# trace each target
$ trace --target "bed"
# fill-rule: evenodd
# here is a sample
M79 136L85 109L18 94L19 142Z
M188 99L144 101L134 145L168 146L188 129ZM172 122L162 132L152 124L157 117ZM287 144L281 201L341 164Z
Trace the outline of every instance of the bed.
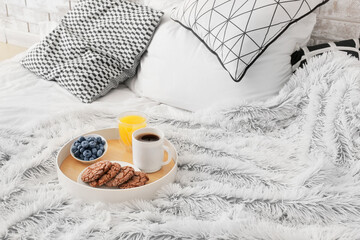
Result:
M25 129L37 122L47 118L58 112L67 111L71 109L91 108L92 106L83 104L75 99L69 93L54 82L38 81L41 79L24 68L19 64L19 59L23 58L26 53L24 53L2 63L2 90L1 99L2 107L1 107L3 115L0 121L2 127L6 126L10 123L20 129ZM135 109L142 111L159 103L145 98L138 97L124 85L121 86L94 104L103 106L104 108ZM21 102L17 101L21 95Z
M141 97L141 92L131 91L137 87L132 83L121 84L91 104L84 104L74 95L54 81L46 81L22 66L20 62L29 52L21 54L0 64L0 235L2 239L358 239L360 222L360 62L357 57L347 55L348 47L341 51L327 51L313 57L299 59L308 63L297 69L277 93L270 97L247 101L226 102L192 112L178 107L179 102L164 103L165 99L152 99L148 96ZM69 196L58 183L55 166L56 154L67 141L85 132L117 126L116 118L121 112L132 109L145 112L149 117L149 124L162 129L179 152L178 172L175 182L162 188L152 200L136 200L124 203L110 204L99 202L86 202ZM307 51L313 52L328 46L320 46ZM359 49L358 41L352 49ZM329 44L333 48L343 45ZM149 53L154 49L149 46Z

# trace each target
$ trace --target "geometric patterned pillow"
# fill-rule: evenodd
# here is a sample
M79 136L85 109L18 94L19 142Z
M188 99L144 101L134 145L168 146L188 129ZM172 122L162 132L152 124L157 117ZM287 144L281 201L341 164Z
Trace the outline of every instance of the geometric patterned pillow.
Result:
M216 55L223 66L229 73L233 80L237 82L241 80L249 68L261 55L289 26L312 12L318 7L329 1L327 0L282 0L278 1L258 0L228 0L224 1L214 0L185 0L182 4L175 8L172 15L172 19L191 31L207 46L210 51Z
M135 75L140 59L150 42L154 32L160 21L163 13L125 0L82 0L62 19L60 24L20 62L23 66L46 80L53 80L66 89L85 103L90 103L114 88L120 83Z
M345 52L350 55L355 57L360 60L360 39L352 39L336 42L331 42L323 44L316 45L314 46L304 47L299 50L295 52L291 55L291 60L292 70L294 71L298 68L303 67L308 61L311 57L317 56L329 51L341 51Z

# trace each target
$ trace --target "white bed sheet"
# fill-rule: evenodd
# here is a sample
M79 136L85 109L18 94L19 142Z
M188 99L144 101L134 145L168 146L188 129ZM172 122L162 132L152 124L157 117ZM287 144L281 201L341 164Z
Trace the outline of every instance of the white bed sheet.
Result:
M61 87L54 81L47 81L42 79L21 66L19 61L26 53L22 53L9 60L0 63L0 127L8 126L10 124L19 128L25 129L40 121L57 113L65 111L69 111L81 108L90 108L94 106L102 106L105 108L114 108L114 111L118 111L121 109L137 110L142 111L159 103L145 98L138 97L122 83L118 88L112 90L105 96L90 104L85 104Z

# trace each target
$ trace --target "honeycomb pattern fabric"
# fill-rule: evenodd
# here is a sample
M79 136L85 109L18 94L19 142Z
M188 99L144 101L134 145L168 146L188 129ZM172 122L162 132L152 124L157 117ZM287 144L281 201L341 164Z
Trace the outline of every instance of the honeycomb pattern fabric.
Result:
M83 0L62 19L60 24L42 41L33 49L26 56L21 62L24 67L45 79L57 81L60 85L85 103L91 103L99 97L104 95L110 90L118 86L118 84L135 75L137 66L142 55L150 42L154 32L160 21L163 13L144 6L123 0Z
M184 3L175 9L172 14L172 19L178 22L186 28L190 30L216 55L223 66L229 73L234 81L238 82L242 79L247 70L266 49L270 45L293 23L299 20L313 11L319 6L329 1L327 0L282 0L278 1L258 0L228 0L224 1L216 0L185 0Z

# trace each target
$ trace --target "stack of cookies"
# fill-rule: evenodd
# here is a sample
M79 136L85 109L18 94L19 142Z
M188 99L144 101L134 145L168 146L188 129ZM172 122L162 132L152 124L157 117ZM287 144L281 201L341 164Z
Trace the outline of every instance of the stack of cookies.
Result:
M93 187L99 187L105 185L109 187L116 187L122 189L132 188L141 186L146 184L149 179L147 175L143 172L135 171L132 167L128 166L121 167L120 163L113 163L109 161L106 160L95 163L87 167L81 176L82 181L88 183Z

